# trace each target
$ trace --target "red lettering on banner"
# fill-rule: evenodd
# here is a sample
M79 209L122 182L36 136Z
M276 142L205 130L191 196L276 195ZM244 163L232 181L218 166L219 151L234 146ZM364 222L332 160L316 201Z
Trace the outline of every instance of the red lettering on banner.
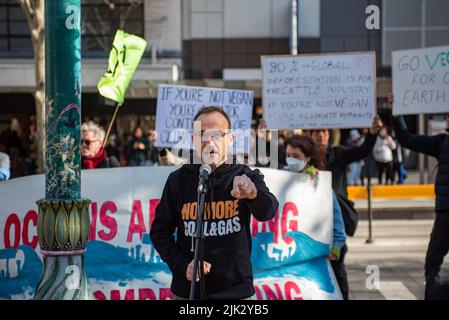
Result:
M4 242L5 248L16 248L19 246L20 242L20 221L18 215L15 213L9 215L6 221L4 231ZM10 232L12 226L14 229L14 241L12 245L11 246Z
M134 295L134 289L127 289L125 293L125 299L123 300L135 300ZM111 300L121 300L120 290L112 290L111 293Z
M154 290L152 290L148 288L142 288L144 289L139 289L139 300L156 300L156 297L153 291Z
M173 299L173 294L169 288L160 288L159 291L159 300L162 300Z
M33 235L31 242L29 239L29 223L32 222L34 227L33 230L37 231L36 230L37 223L38 219L38 216L35 210L29 210L26 214L24 218L23 224L22 237L23 244L26 245L30 246L34 249L36 248L38 243L38 239L37 235Z
M96 238L96 233L97 215L97 202L92 202L91 205L91 217L89 233L89 240L95 240Z
M99 290L93 293L93 294L97 301L98 300L106 300L106 296L100 291Z
M301 291L297 284L291 281L287 281L285 285L286 299L289 300L303 300L303 298L301 296ZM292 291L295 291L296 294L294 298L292 295Z
M258 286L254 286L256 293L257 300L303 300L302 294L300 289L298 285L293 281L287 281L284 283L276 283L264 284L261 288Z
M146 230L143 215L142 209L142 205L140 200L135 200L133 203L133 207L130 220L127 238L127 242L132 242L132 240L134 233L138 233L141 241L142 240L143 234ZM138 221L139 222L135 223L135 220L136 216Z
M138 291L138 296L139 300L157 300L158 298L155 293L151 288L139 288ZM164 300L173 299L173 294L169 288L159 288L159 300ZM135 300L135 289L126 289L124 300ZM121 300L122 296L121 295L120 290L110 290L110 300ZM98 300L107 300L106 294L99 290L93 293L94 297Z
M258 300L262 300L263 298L261 291L258 286L254 286L254 287L256 294L256 299Z
M155 213L157 205L160 203L160 199L151 199L150 202L149 209L150 211L149 216L150 214L149 225L149 231L151 228L151 226L153 222L155 217Z
M290 212L293 216L297 217L298 216L298 212L297 208L295 204L291 202L287 202L284 204L281 222L281 227L282 239L283 237L286 244L290 244L293 240L294 239L290 237L284 238L287 233L291 231L297 231L298 229L298 225L297 221L292 220L291 219L287 229L287 223Z
M104 232L103 230L98 232L98 235L101 240L108 241L112 240L116 235L117 233L117 223L114 217L106 215L108 211L112 214L116 212L117 208L114 202L110 201L106 201L101 207L100 212L100 223L111 231L108 233Z
M282 300L284 300L283 295L281 291L281 289L279 285L279 283L275 283L274 286L276 290L277 294L278 297Z
M130 289L126 290L125 296L125 300L135 300L134 294L134 290L133 289Z
M113 300L120 300L120 291L118 290L112 290L110 294L110 299Z
M293 202L286 202L283 207L282 211L282 215L279 215L279 211L277 211L275 217L271 220L264 222L260 222L253 218L252 221L252 237L256 237L258 232L273 232L273 241L276 245L279 241L279 227L282 238L284 238L287 233L291 231L298 231L298 222L290 216L297 217L298 215L298 210L296 206ZM283 240L289 245L294 239L288 237Z
M273 241L274 243L278 243L278 237L279 231L278 233L279 227L278 229L279 221L279 211L278 209L274 218L268 221L263 222L259 222L255 219L253 219L252 224L252 236L254 237L256 236L258 232L273 232ZM259 225L261 225L261 230L259 229Z
M266 300L282 300L282 294L281 296L277 296L275 292L271 289L269 285L263 285L262 287L266 297L265 301Z

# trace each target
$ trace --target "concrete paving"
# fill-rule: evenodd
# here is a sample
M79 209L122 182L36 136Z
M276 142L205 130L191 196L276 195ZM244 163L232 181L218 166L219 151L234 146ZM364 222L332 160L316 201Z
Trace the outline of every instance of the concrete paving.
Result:
M355 237L349 237L347 242L349 249L346 259L346 265L350 290L350 299L363 300L408 299L406 300L424 299L424 261L433 220L389 220L373 221L373 244L365 244L368 237L368 221L361 221ZM447 256L441 273L442 279L449 279L449 260Z

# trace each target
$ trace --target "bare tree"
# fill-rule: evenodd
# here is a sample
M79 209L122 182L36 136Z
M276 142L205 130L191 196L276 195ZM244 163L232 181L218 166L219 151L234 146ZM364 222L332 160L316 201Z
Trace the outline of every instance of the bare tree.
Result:
M45 22L44 9L44 4L45 0L18 0L19 3L26 15L31 34L34 52L36 86L34 94L36 115L37 136L36 147L36 153L37 168L38 172L44 172L45 132L45 42L45 31L44 26Z
M45 153L45 21L44 6L45 0L17 0L26 15L31 34L34 53L36 86L34 94L36 115L37 135L37 141L35 141L37 153L36 155L37 169L40 173L44 171ZM96 35L98 29L105 29L105 24L101 21L105 19L99 19L96 26L86 24L83 29L88 28L92 34ZM116 0L104 0L105 5L107 5L111 11L116 10ZM121 9L121 25L123 25L130 11L130 8L126 9ZM108 51L111 45L110 43L104 43L104 39L98 37L98 42L103 50ZM144 0L127 0L132 6L137 6L142 4Z

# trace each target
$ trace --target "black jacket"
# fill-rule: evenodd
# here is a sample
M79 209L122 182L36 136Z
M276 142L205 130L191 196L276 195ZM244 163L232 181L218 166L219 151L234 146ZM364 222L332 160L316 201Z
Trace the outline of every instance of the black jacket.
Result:
M446 134L441 134L433 136L419 135L415 135L408 132L404 118L402 117L395 117L393 122L397 140L405 148L434 157L438 160L438 170L435 182L435 189L436 199L435 208L437 212L443 211L449 214L449 136Z
M369 156L372 151L376 141L377 135L368 134L363 144L356 147L338 146L328 147L326 153L326 170L332 171L332 186L335 192L347 197L347 167L350 163L361 160Z
M265 221L273 218L278 208L278 202L274 195L270 193L259 170L253 171L244 165L224 164L212 173L209 179L210 191L206 199L205 222L204 260L211 263L211 272L205 276L207 299L242 299L254 295L252 266L250 260L252 244L250 219L252 213L258 221ZM173 293L184 298L188 298L190 293L190 283L186 277L187 266L193 259L193 235L196 225L197 188L198 182L199 165L189 165L184 166L170 174L164 188L160 204L156 207L155 219L152 225L150 233L151 239L162 260L167 263L173 275L171 289ZM234 176L247 175L257 187L257 197L252 200L238 200L231 196ZM199 284L196 293L199 298ZM176 241L174 235L176 229Z

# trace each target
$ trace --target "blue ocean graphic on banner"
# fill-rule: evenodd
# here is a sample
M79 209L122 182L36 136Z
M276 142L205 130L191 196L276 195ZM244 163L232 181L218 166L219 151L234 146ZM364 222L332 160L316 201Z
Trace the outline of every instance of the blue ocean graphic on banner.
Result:
M252 261L255 280L268 276L281 278L286 275L306 278L316 283L321 290L331 293L335 290L325 257L329 251L329 246L314 240L300 232L290 232L286 236L293 238L297 248L294 253L281 261L268 257L267 253L262 248L272 243L273 233L259 233L253 240L253 246ZM156 275L162 272L170 274L168 266L164 262L152 263L153 257L147 257L140 251L143 246L139 245L129 248L124 248L100 241L89 241L86 254L85 265L87 276L98 281L120 282L123 286L126 281L138 279L159 283ZM26 291L28 295L32 295L43 267L43 263L37 254L31 247L22 245L16 249L12 248L0 250L0 259L6 260L6 266L10 265L12 261L17 264L18 274L12 278L8 269L0 271L0 298L10 299L15 295L19 295ZM150 244L149 236L145 233L142 243ZM23 251L21 258L17 258L17 253Z
M166 179L176 167L158 167L146 168L136 167L132 168L104 169L83 171L83 192L85 197L91 199L91 228L84 262L90 288L95 298L101 300L173 299L173 294L170 290L171 273L168 267L162 260L150 241L149 233ZM280 202L279 211L271 221L261 222L252 219L246 230L250 231L252 239L252 253L251 260L254 276L255 299L281 299L296 300L319 299L341 299L341 294L328 259L332 238L332 202L331 175L320 171L320 179L312 184L309 176L283 171L261 168L267 185ZM35 201L44 196L41 192L44 181L43 174L10 180L0 184L0 284L0 299L32 299L34 291L43 270L42 256L39 249L36 229L38 218Z

